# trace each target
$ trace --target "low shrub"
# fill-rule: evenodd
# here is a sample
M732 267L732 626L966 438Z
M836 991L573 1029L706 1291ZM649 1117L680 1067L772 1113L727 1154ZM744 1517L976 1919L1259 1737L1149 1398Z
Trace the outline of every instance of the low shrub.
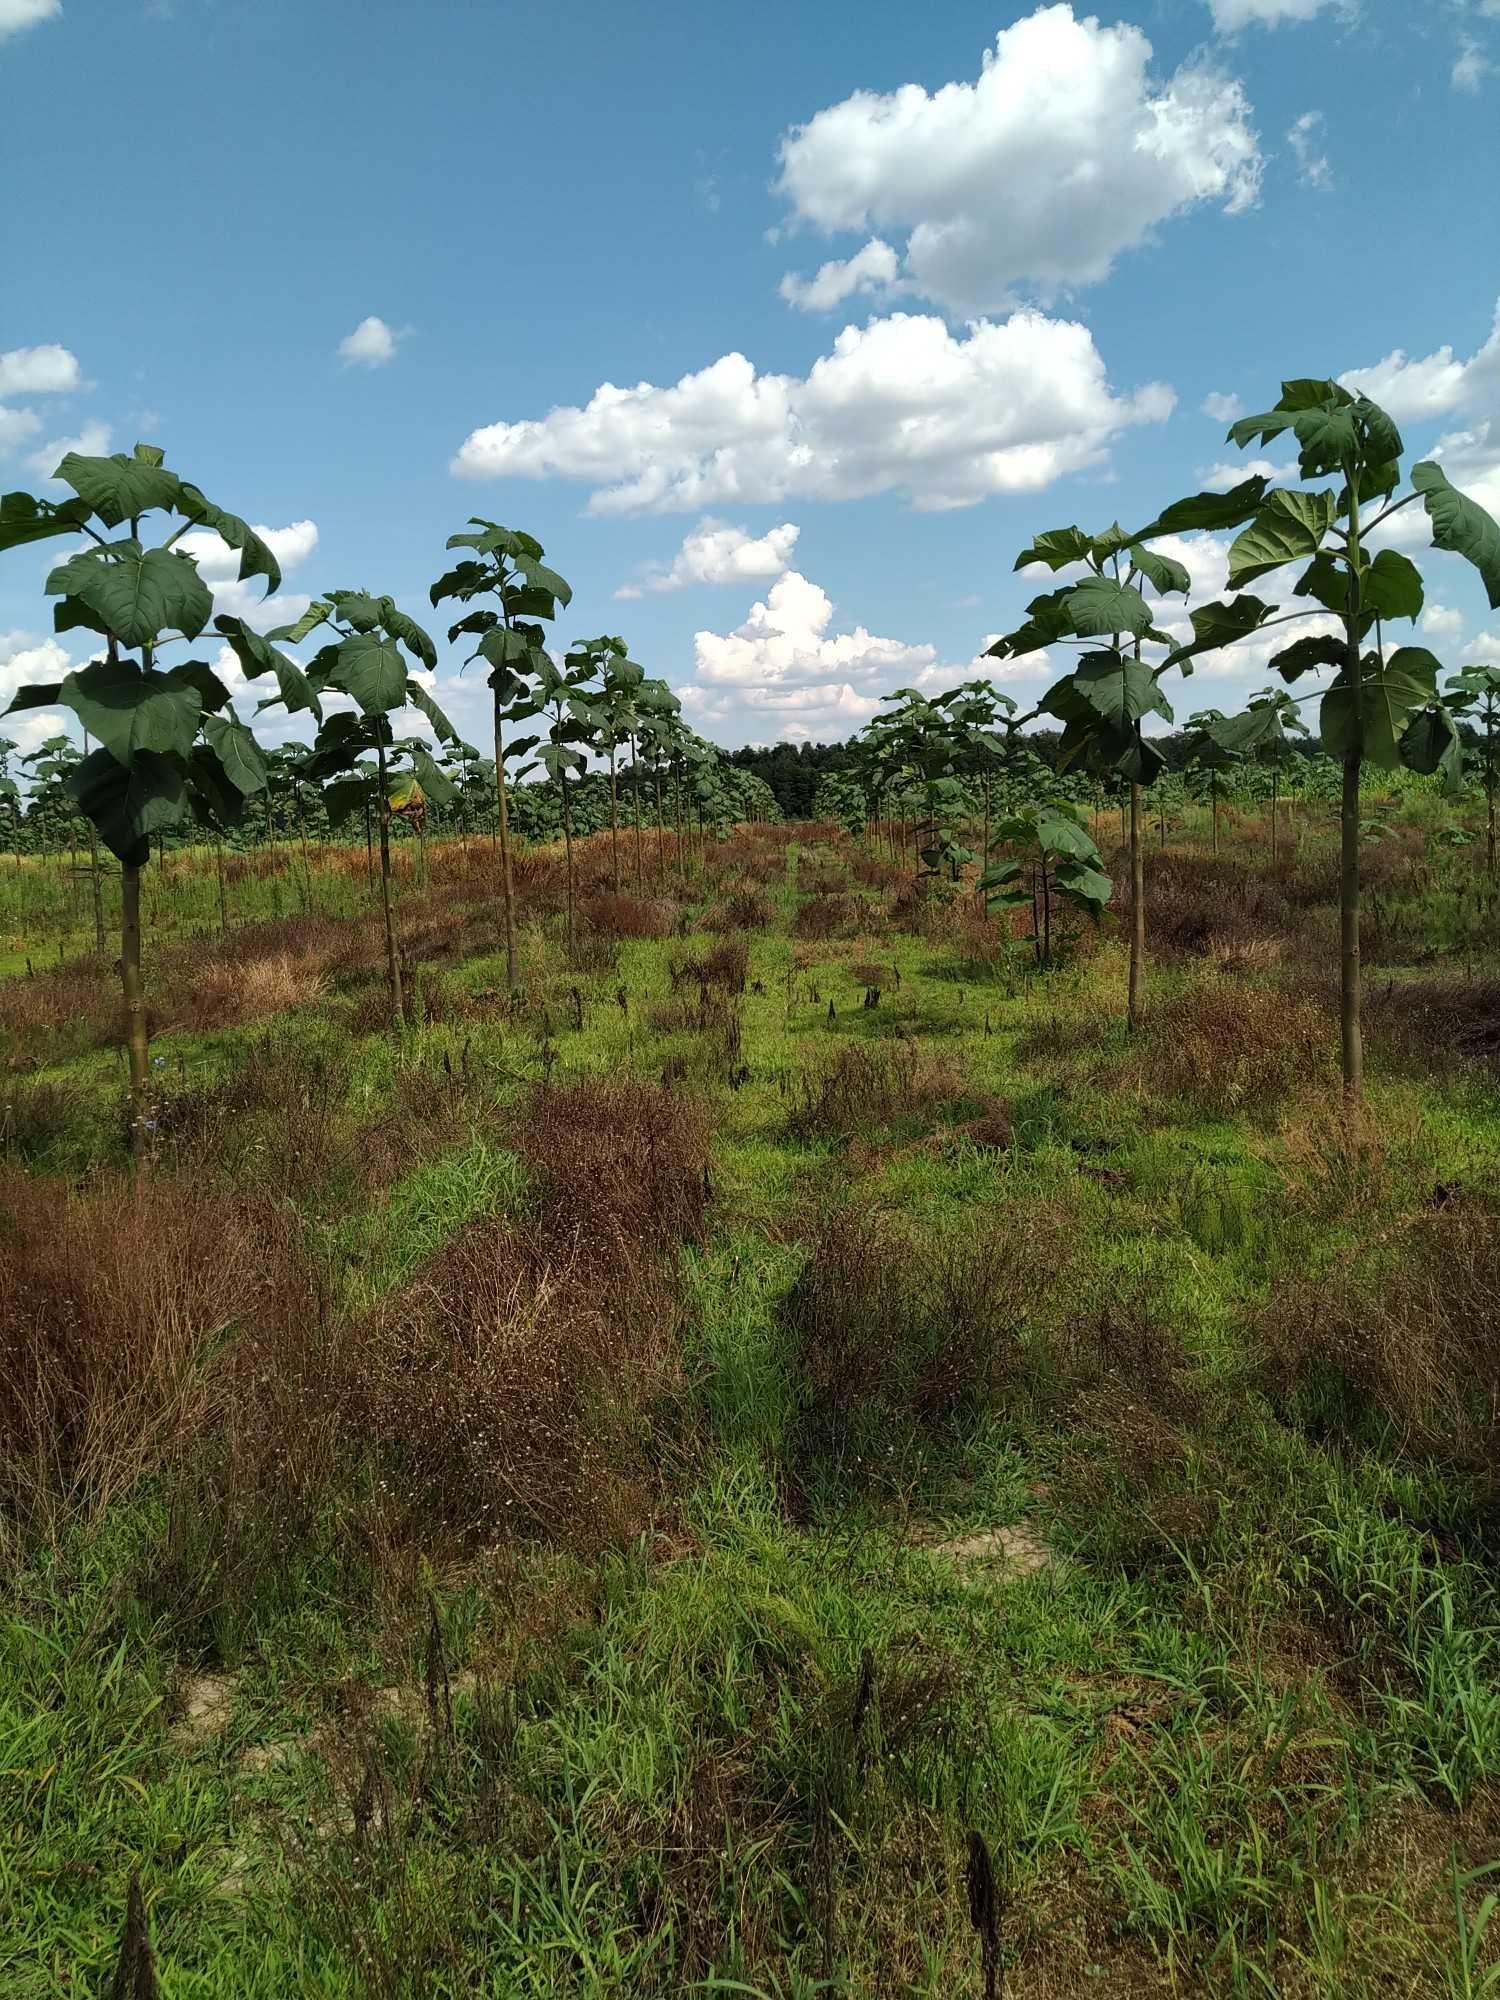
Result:
M802 1140L855 1136L872 1130L929 1123L937 1107L959 1096L963 1086L962 1075L952 1056L928 1050L918 1042L903 1039L890 1042L850 1044L802 1080L802 1101L791 1113L786 1124L790 1136Z

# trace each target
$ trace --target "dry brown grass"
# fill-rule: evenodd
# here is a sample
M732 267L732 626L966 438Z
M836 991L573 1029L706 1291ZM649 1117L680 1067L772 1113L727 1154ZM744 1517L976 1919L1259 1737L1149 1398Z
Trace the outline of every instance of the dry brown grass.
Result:
M694 956L672 960L669 964L669 980L673 992L696 983L702 992L717 990L731 998L744 994L749 970L749 944L744 936L731 933L707 950Z
M276 954L241 964L212 959L194 981L193 992L201 1014L216 1025L247 1022L303 1004L316 1004L327 997L327 984L321 972L309 972L288 954Z
M280 1224L254 1200L199 1191L169 1180L79 1192L0 1167L0 1241L5 1279L0 1289L0 1461L9 1505L32 1518L93 1517L217 1419L220 1407L216 1350L243 1327L305 1326L315 1311L315 1289Z
M1117 1088L1164 1100L1181 1099L1213 1115L1272 1113L1292 1090L1333 1074L1337 1053L1337 1023L1326 1009L1279 986L1252 985L1229 975L1211 975L1151 1007L1144 1026L1125 1054L1108 1066L1108 1081Z
M616 1239L665 1251L681 1243L701 1240L709 1196L708 1118L703 1105L679 1091L641 1082L591 1080L539 1089L518 1140L537 1182L548 1230L585 1234L611 1254Z
M939 1106L956 1098L963 1089L962 1073L952 1056L904 1039L899 1041L849 1044L803 1080L802 1100L786 1121L790 1136L803 1140L852 1136L902 1124L928 1122Z
M589 931L614 939L657 938L671 935L677 929L677 909L675 903L662 899L642 899L631 894L600 891L584 899L580 906L580 920Z

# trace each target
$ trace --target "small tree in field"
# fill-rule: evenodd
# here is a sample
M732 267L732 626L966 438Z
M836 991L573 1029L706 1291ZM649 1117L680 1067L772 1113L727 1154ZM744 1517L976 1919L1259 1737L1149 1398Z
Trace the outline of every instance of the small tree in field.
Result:
M1231 425L1228 440L1242 447L1294 433L1304 487L1270 490L1230 549L1228 581L1235 590L1301 563L1292 594L1312 603L1307 612L1289 614L1248 595L1212 609L1242 629L1223 633L1226 639L1320 608L1338 621L1338 633L1303 637L1272 658L1271 664L1289 684L1314 670L1333 669L1333 680L1321 696L1320 727L1323 744L1340 762L1340 920L1341 1054L1345 1100L1357 1103L1363 1086L1360 955L1360 780L1365 765L1458 775L1459 749L1455 727L1437 693L1438 662L1426 648L1404 645L1387 653L1382 629L1389 620L1414 620L1423 608L1423 583L1415 564L1391 547L1370 551L1370 535L1396 513L1420 500L1426 509L1435 546L1464 556L1479 572L1492 608L1500 608L1500 528L1482 508L1452 486L1436 461L1419 462L1410 473L1410 492L1401 493L1403 441L1390 416L1371 401L1328 379L1286 380L1275 408Z
M1293 733L1305 737L1308 733L1294 699L1282 688L1269 687L1254 694L1243 714L1230 718L1219 716L1205 725L1221 753L1232 758L1249 758L1269 769L1271 810L1271 860L1274 868L1278 858L1281 777L1292 757L1297 754L1291 739Z
M83 759L68 785L82 811L121 864L121 975L131 1094L130 1134L138 1160L144 1154L148 1118L148 1038L141 964L141 875L150 858L150 835L179 822L195 801L225 821L239 818L245 798L265 785L265 760L252 732L235 716L226 687L203 660L187 659L165 668L158 663L165 649L198 639L210 622L213 601L193 558L173 546L189 528L210 529L240 555L239 577L264 577L269 591L280 586L280 566L261 536L166 467L161 449L138 443L133 454L96 457L68 453L54 475L72 488L76 498L56 504L17 492L0 499L0 550L58 536L86 536L90 545L70 555L46 578L57 632L80 630L103 640L104 654L54 684L33 684L18 691L13 708L66 707L100 746ZM182 521L159 547L143 545L139 525L151 513L177 514Z
M10 761L19 748L13 739L0 737L0 800L4 806L17 868L19 871L21 858L22 826L19 785L10 772Z
M1038 967L1050 966L1054 958L1055 908L1070 905L1097 921L1112 893L1112 882L1104 873L1100 853L1073 806L1053 798L1022 807L1005 818L996 826L996 841L1019 848L1025 860L1010 858L986 866L979 882L988 906L1031 907L1033 954Z
M505 743L505 727L532 714L532 687L546 659L544 623L555 619L558 606L567 607L573 593L564 578L543 563L544 547L530 535L472 516L469 529L449 537L446 547L473 551L431 586L429 597L434 607L448 598L467 605L483 597L494 602L468 612L448 629L450 643L467 634L480 642L471 658L483 658L490 667L489 684L492 689L497 821L500 852L507 985L514 987L517 976L514 898L505 760L536 746Z
M1497 749L1500 745L1500 665L1472 664L1465 667L1449 681L1445 690L1446 703L1450 712L1472 717L1480 736L1481 781L1486 804L1486 869L1492 879L1496 872L1496 824L1495 801L1497 777Z
M420 828L425 796L446 804L454 788L420 739L396 737L391 718L411 706L426 716L440 742L457 742L457 732L423 685L411 677L401 647L427 668L435 666L436 652L430 637L387 596L340 590L312 604L299 622L276 636L295 641L326 625L338 635L315 655L307 676L318 693L341 693L355 704L355 713L343 708L325 718L302 772L308 779L325 783L323 798L330 822L336 824L369 806L378 814L381 898L393 1026L399 1028L405 1017L403 983L392 901L389 832L392 815L404 815Z

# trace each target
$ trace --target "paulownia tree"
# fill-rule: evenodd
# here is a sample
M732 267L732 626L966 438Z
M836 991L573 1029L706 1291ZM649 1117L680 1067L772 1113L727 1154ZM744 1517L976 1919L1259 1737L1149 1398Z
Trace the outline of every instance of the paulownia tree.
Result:
M534 713L533 683L539 679L546 656L544 625L571 602L571 586L543 562L544 546L530 535L475 516L467 529L448 538L447 548L473 552L431 585L429 596L434 608L448 598L467 605L482 597L493 601L468 612L449 628L450 643L462 636L475 636L479 643L470 658L483 658L489 667L489 684L492 690L497 820L500 852L507 985L514 987L517 977L516 935L506 776L506 757L524 755L527 748L505 743L505 727Z
M121 865L121 976L130 1082L130 1135L138 1160L144 1153L148 1118L148 1036L141 966L141 874L149 860L151 834L178 822L193 808L229 821L239 818L245 797L264 788L266 763L252 731L235 716L227 687L202 659L159 664L165 649L198 640L210 623L214 604L193 557L174 546L190 528L209 529L240 555L239 578L263 577L270 592L281 582L272 549L243 520L211 503L199 488L167 469L161 449L138 443L132 455L87 456L69 452L54 474L76 497L57 503L15 492L0 499L0 551L54 537L87 538L46 578L57 632L82 631L103 641L103 654L54 683L23 686L12 708L67 707L99 746L82 760L69 785L77 803ZM141 539L141 522L156 513L181 517L163 544L148 547Z
M1248 758L1267 768L1270 776L1271 822L1271 862L1275 867L1279 850L1280 781L1290 759L1297 754L1291 735L1308 736L1295 699L1284 688L1266 687L1251 697L1245 711L1239 717L1219 717L1205 726L1222 754L1232 758Z
M1306 611L1288 611L1246 594L1210 609L1228 641L1260 628L1321 611L1337 620L1337 632L1303 636L1274 656L1271 664L1289 684L1316 670L1333 669L1333 679L1321 696L1320 727L1323 744L1341 763L1340 955L1342 1075L1347 1102L1357 1103L1363 1086L1360 956L1360 781L1365 765L1443 773L1451 785L1460 777L1461 761L1456 729L1437 692L1438 661L1422 646L1385 647L1384 624L1415 619L1424 605L1422 577L1411 560L1392 547L1372 547L1372 536L1396 514L1419 501L1425 506L1435 547L1461 555L1477 569L1492 608L1500 608L1500 528L1482 507L1452 486L1438 463L1424 460L1410 470L1410 491L1402 491L1403 438L1387 412L1330 379L1286 380L1275 408L1232 424L1228 439L1242 448L1293 433L1304 486L1268 490L1229 550L1228 582L1235 590L1301 564L1292 595L1309 603Z
M1054 908L1059 904L1074 906L1096 922L1112 894L1113 885L1104 871L1098 848L1073 807L1055 798L1028 805L1004 817L995 828L996 842L1020 849L1023 860L1011 856L985 867L979 882L988 906L1031 907L1033 952L1037 966L1051 965L1054 951Z
M392 718L412 707L425 716L440 742L457 742L457 731L423 684L411 675L402 648L428 670L436 666L436 651L428 634L387 596L344 590L314 602L298 622L272 636L295 644L326 625L337 635L322 646L310 664L307 678L317 694L338 693L354 702L354 711L339 709L325 717L303 771L307 779L324 784L323 800L330 822L335 825L370 806L378 816L381 899L393 1026L399 1029L405 1018L403 983L391 889L390 828L392 816L403 816L420 830L427 796L444 805L455 795L452 785L423 740L397 736Z
M1488 874L1493 878L1496 872L1496 815L1495 810L1497 747L1500 743L1500 666L1489 664L1469 664L1448 682L1444 694L1449 712L1470 717L1480 736L1480 772L1486 807L1486 865Z

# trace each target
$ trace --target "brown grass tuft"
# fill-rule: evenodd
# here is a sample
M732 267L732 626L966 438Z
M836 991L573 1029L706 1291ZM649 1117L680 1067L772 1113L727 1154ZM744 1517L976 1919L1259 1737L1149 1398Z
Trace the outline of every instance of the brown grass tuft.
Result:
M520 1145L540 1188L544 1222L550 1231L585 1232L610 1251L615 1238L664 1250L680 1243L701 1240L709 1194L708 1119L696 1100L669 1088L633 1081L588 1080L539 1090L520 1135Z
M939 1105L960 1095L963 1075L950 1055L929 1050L913 1040L850 1044L803 1080L803 1100L788 1119L787 1128L792 1137L803 1140L851 1136L908 1122L928 1122Z

